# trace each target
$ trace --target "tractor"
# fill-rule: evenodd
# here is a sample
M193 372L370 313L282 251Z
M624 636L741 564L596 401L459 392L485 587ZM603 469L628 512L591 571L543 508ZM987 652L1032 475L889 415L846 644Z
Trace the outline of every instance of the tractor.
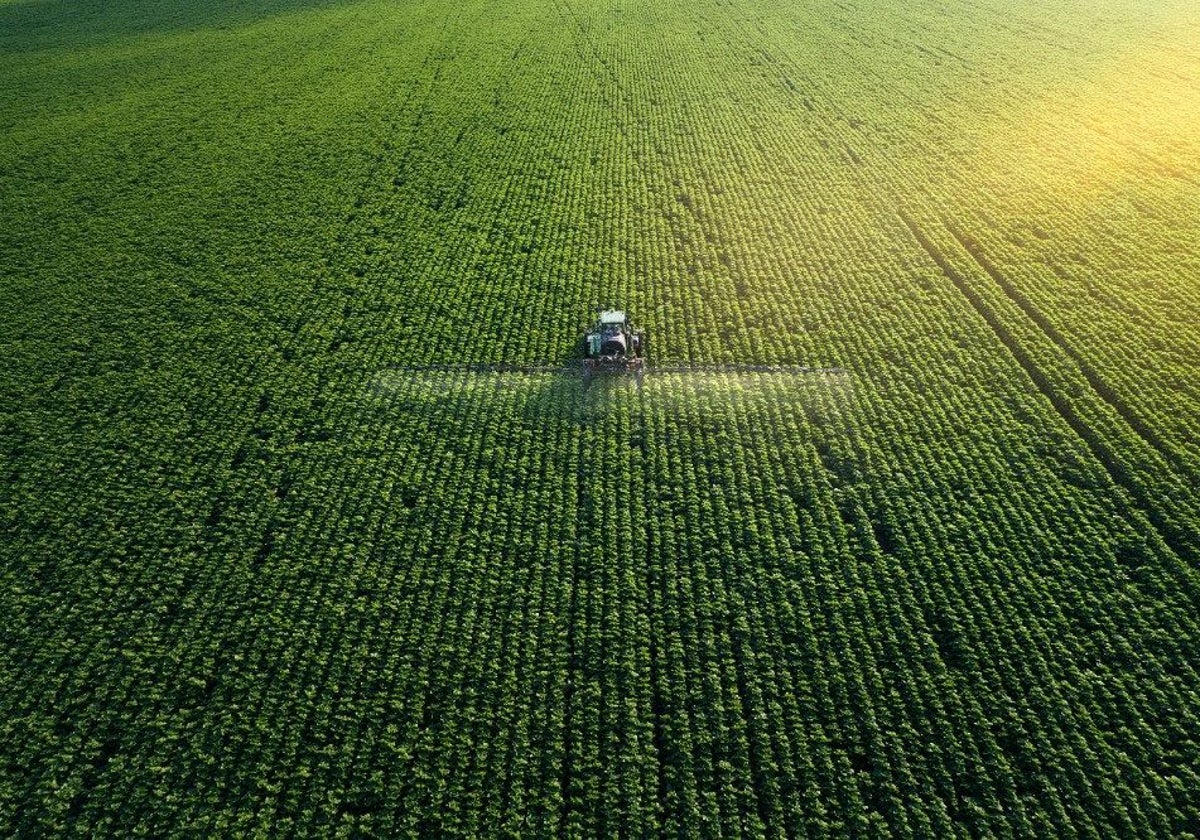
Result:
M641 388L645 366L644 354L646 346L645 333L633 327L624 311L612 309L599 310L598 321L585 333L583 367L585 385L598 373L632 373L639 389Z

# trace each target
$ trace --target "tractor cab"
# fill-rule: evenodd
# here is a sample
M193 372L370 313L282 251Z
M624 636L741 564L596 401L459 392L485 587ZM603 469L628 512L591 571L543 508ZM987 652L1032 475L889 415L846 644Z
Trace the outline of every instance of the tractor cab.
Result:
M629 372L634 373L640 386L644 366L643 351L645 343L643 332L633 328L624 311L613 309L600 310L597 320L584 336L584 364L586 377L598 372Z

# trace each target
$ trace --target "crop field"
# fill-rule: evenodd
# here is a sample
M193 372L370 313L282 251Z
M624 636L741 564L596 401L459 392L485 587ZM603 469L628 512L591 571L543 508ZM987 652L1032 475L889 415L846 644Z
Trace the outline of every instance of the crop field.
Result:
M1194 0L810 0L0 0L0 836L27 837L907 837L1200 838L1200 10ZM649 338L646 386L563 374L599 304L626 308Z

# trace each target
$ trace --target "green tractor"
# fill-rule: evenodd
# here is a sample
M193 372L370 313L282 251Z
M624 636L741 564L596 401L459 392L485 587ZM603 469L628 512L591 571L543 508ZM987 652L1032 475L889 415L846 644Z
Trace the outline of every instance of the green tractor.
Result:
M624 311L612 309L602 309L594 325L584 335L584 380L586 385L595 374L608 373L632 373L640 390L644 375L646 342L644 332L634 328Z

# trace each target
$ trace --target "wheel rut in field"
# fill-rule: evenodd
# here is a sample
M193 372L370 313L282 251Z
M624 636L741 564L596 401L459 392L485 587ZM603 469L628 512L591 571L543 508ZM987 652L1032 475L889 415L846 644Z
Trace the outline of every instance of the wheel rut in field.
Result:
M1065 422L1085 444L1090 453L1105 470L1113 484L1125 491L1127 497L1160 539L1179 558L1196 559L1198 552L1191 540L1154 505L1141 484L1107 443L1079 414L1068 399L1060 393L1051 380L994 311L909 215L897 210L900 218L924 251L991 329L1041 393Z
M1004 276L985 254L977 241L957 228L950 220L942 219L943 225L980 268L1021 311L1066 355L1074 362L1094 392L1117 413L1131 430L1156 451L1177 471L1187 476L1189 480L1195 479L1192 471L1175 450L1139 418L1134 410L1116 393L1034 304Z

